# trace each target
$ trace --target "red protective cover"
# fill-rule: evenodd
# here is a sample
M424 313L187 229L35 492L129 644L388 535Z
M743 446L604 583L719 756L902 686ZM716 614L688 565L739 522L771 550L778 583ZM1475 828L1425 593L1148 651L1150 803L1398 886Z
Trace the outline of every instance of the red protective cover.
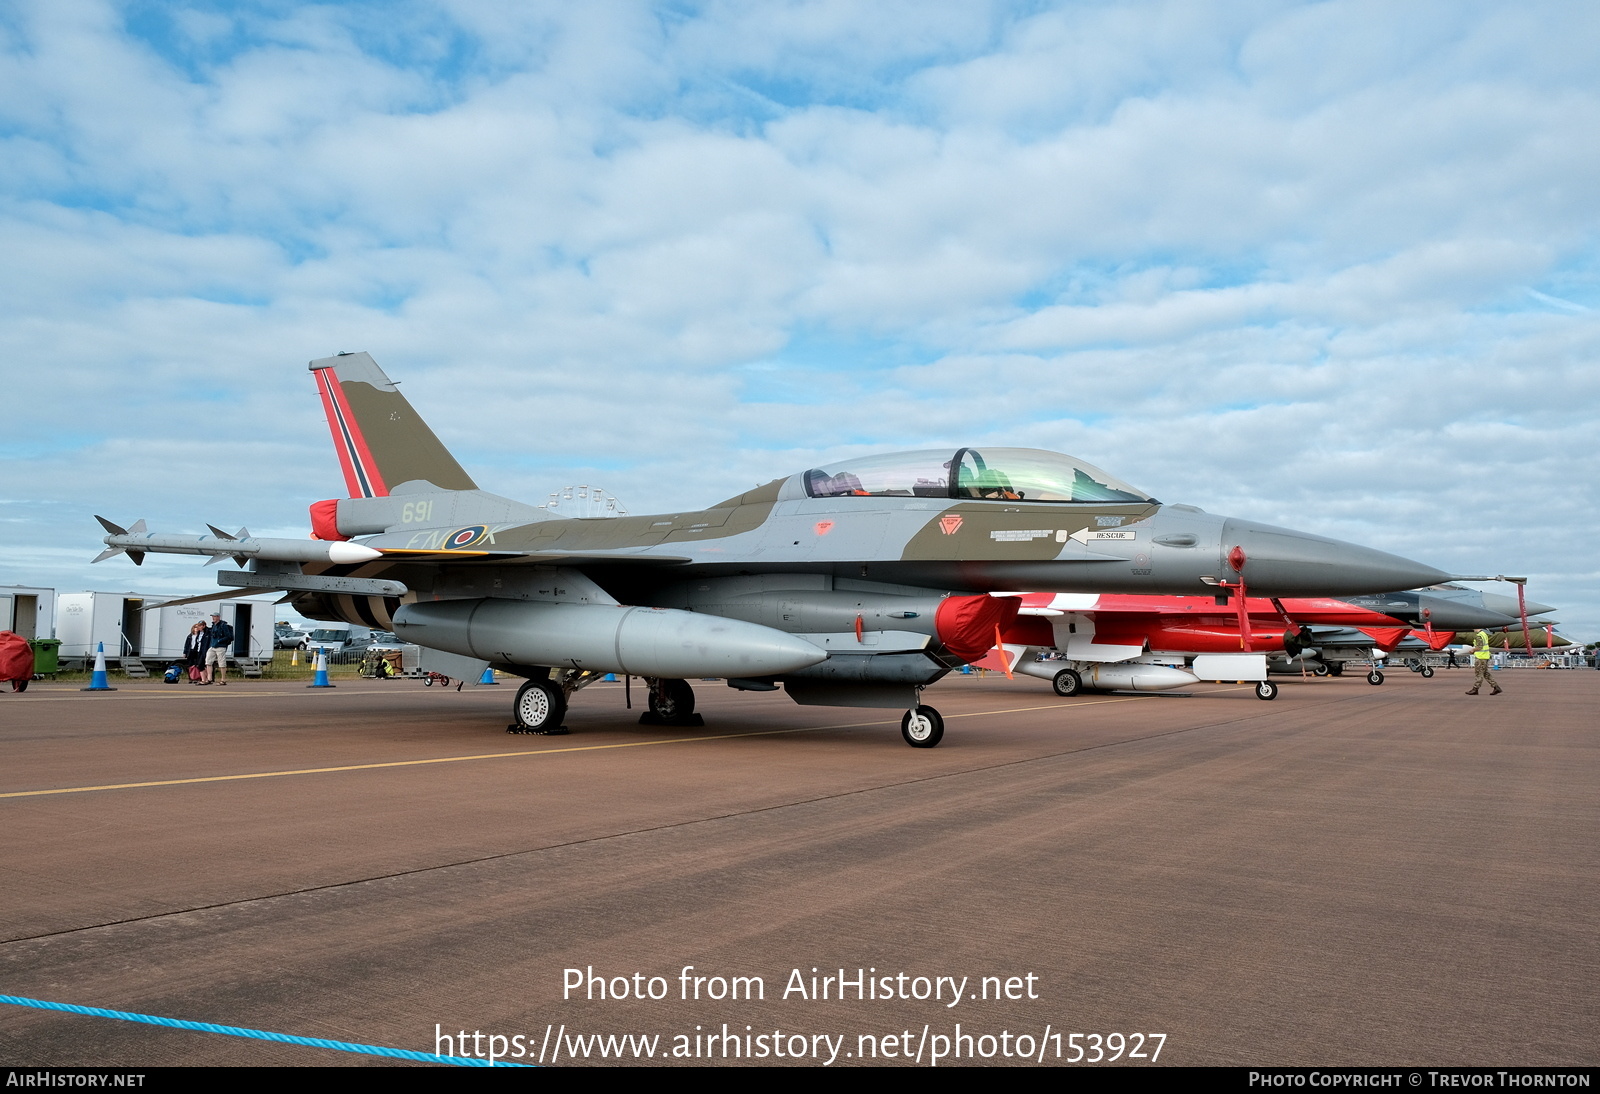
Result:
M1022 602L1019 597L950 596L940 603L935 618L938 639L951 654L967 663L981 657L996 644L997 628L1003 629L1013 621Z
M1455 631L1435 631L1431 633L1424 631L1416 631L1415 636L1421 638L1434 652L1443 651L1445 647L1453 643L1455 636Z
M1054 630L1048 618L1030 615L1026 616L1019 615L1002 627L1002 637L1007 644L1052 648L1055 644Z
M0 680L30 680L34 672L35 659L32 648L22 636L10 631L0 631Z
M1392 650L1408 634L1410 629L1405 627L1397 628L1385 628L1363 627L1358 629L1373 639L1376 646L1384 650Z
M309 508L312 527L312 538L327 541L344 541L351 537L340 534L337 525L337 499L313 502Z

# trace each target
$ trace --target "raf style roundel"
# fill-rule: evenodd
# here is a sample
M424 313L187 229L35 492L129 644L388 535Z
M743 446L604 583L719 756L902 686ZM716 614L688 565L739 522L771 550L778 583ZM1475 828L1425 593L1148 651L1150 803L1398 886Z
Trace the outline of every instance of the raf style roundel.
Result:
M459 529L449 535L444 542L445 549L462 549L475 545L487 535L487 526L477 525Z

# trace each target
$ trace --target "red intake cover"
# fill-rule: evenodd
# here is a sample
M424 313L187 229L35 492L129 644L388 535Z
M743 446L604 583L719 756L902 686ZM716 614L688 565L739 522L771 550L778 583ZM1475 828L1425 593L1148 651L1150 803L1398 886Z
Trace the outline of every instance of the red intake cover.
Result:
M966 663L981 657L995 645L996 628L1004 628L1014 620L1021 605L1020 597L951 596L942 601L937 609L935 622L938 640L952 654Z
M340 534L337 527L337 500L325 500L312 503L309 508L312 527L312 538L327 541L347 541L350 537Z

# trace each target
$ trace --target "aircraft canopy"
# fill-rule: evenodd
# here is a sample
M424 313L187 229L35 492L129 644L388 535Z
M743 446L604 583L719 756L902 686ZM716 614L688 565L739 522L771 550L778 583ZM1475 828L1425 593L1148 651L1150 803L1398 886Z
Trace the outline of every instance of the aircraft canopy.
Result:
M858 496L909 496L948 499L1022 500L1032 502L1085 503L1154 502L1149 496L1088 463L1062 454L1032 448L969 448L955 450L926 450L869 456L807 471L803 478L808 495L815 498Z

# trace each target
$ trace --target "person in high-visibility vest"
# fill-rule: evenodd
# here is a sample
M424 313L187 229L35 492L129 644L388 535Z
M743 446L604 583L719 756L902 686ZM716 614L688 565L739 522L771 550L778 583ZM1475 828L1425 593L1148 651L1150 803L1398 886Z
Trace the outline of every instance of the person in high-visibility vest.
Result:
M1465 694L1477 695L1481 686L1487 684L1491 689L1491 695L1499 695L1503 690L1492 676L1490 666L1493 653L1488 632L1481 628L1476 631L1473 641L1472 656L1474 667L1474 684Z

